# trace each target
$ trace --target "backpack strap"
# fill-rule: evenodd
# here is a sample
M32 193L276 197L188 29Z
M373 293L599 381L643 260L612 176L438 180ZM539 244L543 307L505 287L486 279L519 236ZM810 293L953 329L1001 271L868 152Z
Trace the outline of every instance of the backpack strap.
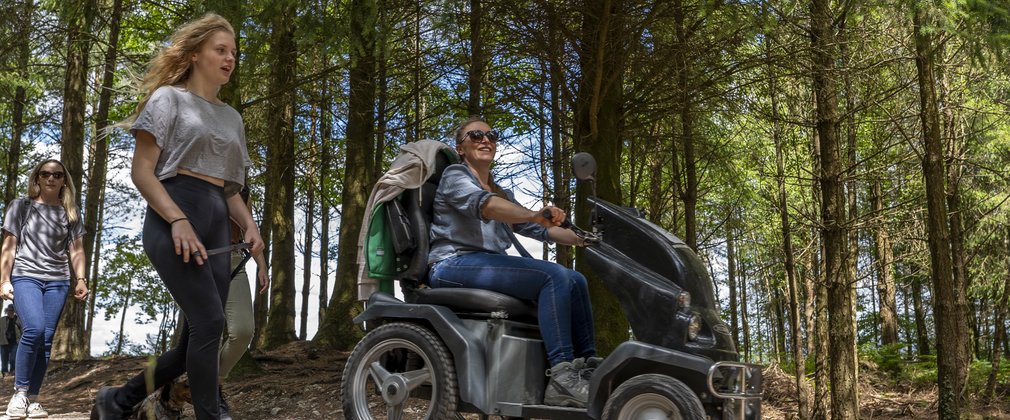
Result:
M20 220L18 222L18 240L16 249L20 249L20 248L24 242L24 231L27 224L28 212L31 211L31 202L29 198L25 197L22 197L18 200L20 201L19 205L21 206L20 216Z

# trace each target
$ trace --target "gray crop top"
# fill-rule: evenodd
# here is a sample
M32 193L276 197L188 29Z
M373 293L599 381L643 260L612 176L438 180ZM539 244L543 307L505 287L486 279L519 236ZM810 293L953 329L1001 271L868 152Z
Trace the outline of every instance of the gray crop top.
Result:
M225 180L225 195L230 196L239 192L244 184L246 167L251 166L241 115L227 104L215 104L181 87L163 86L155 90L131 127L130 132L135 135L138 130L146 131L153 135L161 151L154 173L161 180L176 176L179 168Z

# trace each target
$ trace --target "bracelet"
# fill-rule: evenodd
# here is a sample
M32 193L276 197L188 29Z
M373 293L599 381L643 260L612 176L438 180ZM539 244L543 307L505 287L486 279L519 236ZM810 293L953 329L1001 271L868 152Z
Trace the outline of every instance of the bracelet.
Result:
M86 283L87 283L87 279L83 277L79 277L81 278L77 278L77 281L82 281Z
M170 222L170 226L177 222L185 220L189 220L188 219L187 217L183 217L175 219Z

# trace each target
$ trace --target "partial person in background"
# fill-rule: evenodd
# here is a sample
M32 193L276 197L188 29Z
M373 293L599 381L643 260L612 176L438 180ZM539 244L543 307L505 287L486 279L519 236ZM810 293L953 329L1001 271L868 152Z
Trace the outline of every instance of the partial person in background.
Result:
M5 315L0 320L0 377L6 377L8 373L13 373L18 344L23 332L23 325L20 319L17 315L13 304L9 304L5 310Z
M208 249L227 248L231 243L230 218L240 225L254 255L262 253L264 245L257 226L239 192L244 187L247 168L250 164L241 114L217 97L221 87L228 82L237 64L236 34L230 23L219 15L210 13L181 27L171 36L169 45L157 54L144 77L141 88L147 96L139 103L130 131L136 140L131 170L132 180L148 204L143 231L144 249L155 269L185 316L177 346L157 358L151 376L146 369L120 387L102 387L97 394L92 415L100 419L124 419L151 392L168 384L184 373L188 375L196 419L231 419L221 401L219 383L219 349L225 321L224 309L231 280L228 254L208 255Z
M262 294L267 290L269 283L266 261L262 253L254 255L243 249L232 252L232 276L227 301L225 305L225 332L221 346L219 361L219 381L223 383L248 348L254 333L254 323L253 302L248 277L245 270L246 263L251 256L256 260L258 285L260 285L259 293ZM238 222L231 218L231 236L233 244L243 243L244 230ZM239 193L251 213L250 190L246 187ZM221 390L221 404L226 410L228 406Z
M7 407L6 414L9 419L46 418L49 413L42 407L40 393L50 357L53 337L69 291L73 287L75 299L84 300L88 294L83 243L84 229L75 199L76 195L70 175L63 164L51 158L40 163L28 174L28 197L14 200L8 205L3 227L3 250L0 254L0 297L12 300L24 327L15 358L15 373L14 392Z

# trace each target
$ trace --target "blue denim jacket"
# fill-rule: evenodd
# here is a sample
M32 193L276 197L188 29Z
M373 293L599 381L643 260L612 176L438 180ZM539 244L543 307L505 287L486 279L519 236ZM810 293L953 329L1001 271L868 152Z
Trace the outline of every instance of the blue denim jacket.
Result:
M473 173L464 164L456 164L445 168L433 202L433 218L430 231L430 249L428 259L429 264L454 256L474 252L486 252L504 254L511 244L507 231L509 228L507 223L486 219L481 215L481 209L485 202L495 194L482 188ZM547 229L536 223L527 222L513 225L514 231L519 234L543 241L548 241ZM510 191L506 191L509 200L515 202L514 197Z

